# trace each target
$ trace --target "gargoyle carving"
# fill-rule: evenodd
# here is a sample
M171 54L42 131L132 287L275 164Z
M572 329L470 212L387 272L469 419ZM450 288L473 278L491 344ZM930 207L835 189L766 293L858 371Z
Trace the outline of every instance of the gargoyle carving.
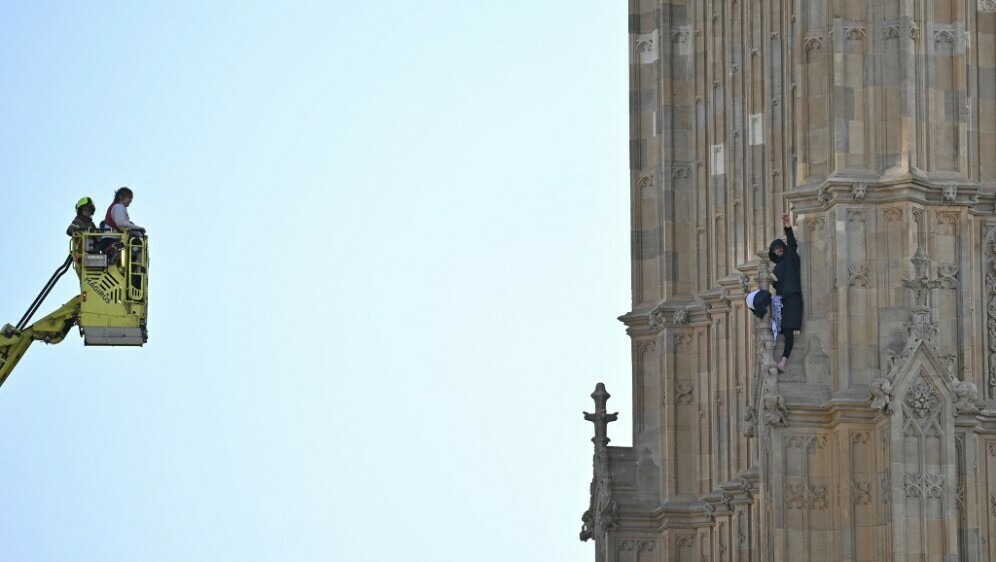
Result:
M890 379L886 378L877 378L872 381L869 388L870 392L871 406L873 410L878 410L890 415L893 413L891 403L893 387Z
M955 397L956 399L954 406L955 410L958 415L969 414L975 414L980 411L975 402L978 394L977 386L975 383L953 379Z
M780 395L776 394L769 394L764 397L763 402L765 413L765 420L769 425L776 426L782 426L787 425L787 415L789 411L786 406L784 398Z

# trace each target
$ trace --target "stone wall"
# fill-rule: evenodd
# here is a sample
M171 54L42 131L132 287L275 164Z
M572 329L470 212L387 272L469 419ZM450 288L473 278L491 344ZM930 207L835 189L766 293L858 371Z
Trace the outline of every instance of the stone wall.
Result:
M996 561L996 434L996 0L630 0L632 267L632 310L621 317L633 341L633 447L609 447L607 438L596 441L592 507L586 515L584 538L594 538L599 562L794 560ZM782 233L778 216L791 209L802 258L806 316L786 373L773 368L782 344L745 308L744 294L770 282L767 244ZM604 437L609 418L590 415Z

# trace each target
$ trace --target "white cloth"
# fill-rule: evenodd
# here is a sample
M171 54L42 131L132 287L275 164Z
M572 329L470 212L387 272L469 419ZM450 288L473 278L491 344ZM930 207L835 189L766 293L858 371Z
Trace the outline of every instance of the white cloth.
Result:
M120 230L122 230L126 228L134 230L143 230L140 226L135 224L131 221L127 211L127 207L121 203L115 203L111 209L111 217Z
M745 299L748 306L751 310L754 310L754 300L756 296L760 291L758 290L754 290L747 295Z

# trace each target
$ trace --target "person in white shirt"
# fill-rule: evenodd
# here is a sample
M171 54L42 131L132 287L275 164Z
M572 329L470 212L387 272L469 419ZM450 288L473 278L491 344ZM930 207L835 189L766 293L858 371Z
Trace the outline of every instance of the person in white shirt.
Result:
M115 192L114 200L107 210L104 221L105 231L116 232L123 232L124 229L128 229L135 234L145 234L146 230L142 227L133 223L130 219L127 209L134 197L132 190L126 187L122 187Z
M146 229L132 222L128 214L127 209L135 196L129 187L121 187L115 193L114 200L107 210L103 224L105 233L120 233L127 229L129 233L129 243L145 237ZM110 249L112 261L116 261L116 252L121 248L123 241L113 243ZM131 275L131 285L136 288L141 288L141 275ZM136 246L132 251L131 260L138 260L141 255L141 250ZM137 264L134 269L141 271L143 266Z

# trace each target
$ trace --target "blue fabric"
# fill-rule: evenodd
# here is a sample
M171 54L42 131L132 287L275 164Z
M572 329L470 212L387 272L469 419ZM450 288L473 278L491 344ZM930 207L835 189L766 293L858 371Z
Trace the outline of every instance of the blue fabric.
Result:
M777 339L780 330L782 315L782 297L778 296L772 296L772 326L773 338Z

